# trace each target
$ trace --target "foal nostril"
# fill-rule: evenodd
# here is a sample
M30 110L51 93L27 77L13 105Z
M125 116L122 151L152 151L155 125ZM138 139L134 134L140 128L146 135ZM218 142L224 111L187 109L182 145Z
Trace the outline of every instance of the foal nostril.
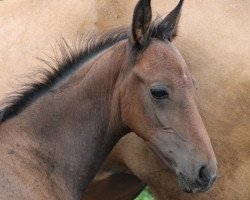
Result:
M216 179L216 173L211 173L207 167L206 166L202 166L199 171L198 180L197 179L198 183L202 186L206 186L205 187L213 184Z
M203 185L204 185L208 184L210 180L210 176L208 171L206 167L204 166L202 166L199 171L198 180L199 183Z
M217 171L217 169L210 168L209 166L203 166L199 168L194 179L191 179L187 176L180 172L177 174L178 176L179 181L180 185L184 192L186 192L191 193L189 192L195 193L200 192L204 192L210 189L216 179Z

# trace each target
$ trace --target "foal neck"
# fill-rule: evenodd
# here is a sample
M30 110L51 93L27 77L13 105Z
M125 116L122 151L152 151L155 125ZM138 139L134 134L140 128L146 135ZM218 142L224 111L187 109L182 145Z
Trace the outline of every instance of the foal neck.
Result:
M79 198L96 173L101 164L117 141L127 132L126 128L122 125L119 103L119 93L118 91L121 68L124 64L122 59L120 59L125 52L126 46L124 42L120 43L88 62L84 68L80 67L77 73L71 75L70 79L64 83L52 89L34 102L21 113L17 116L7 121L3 125L6 130L10 129L11 134L19 134L36 144L25 148L27 154L35 154L35 157L42 165L49 164L44 162L49 159L50 170L49 177L45 177L55 182L57 186L56 190L64 200L64 191L70 191L72 199Z

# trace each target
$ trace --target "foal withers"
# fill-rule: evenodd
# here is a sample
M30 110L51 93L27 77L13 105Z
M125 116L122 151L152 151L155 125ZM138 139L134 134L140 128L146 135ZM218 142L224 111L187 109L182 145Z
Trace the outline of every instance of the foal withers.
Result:
M151 6L149 0L142 0L137 3L134 13L131 38L125 30L117 30L105 35L100 35L92 38L85 49L73 53L65 48L63 53L66 57L59 65L59 69L53 69L53 73L47 72L47 77L44 83L35 83L12 99L4 110L3 121L0 126L0 148L2 159L0 163L1 183L0 199L74 199L79 199L83 192L114 145L121 137L130 131L134 131L148 143L159 157L177 173L182 189L188 192L205 191L212 185L217 171L216 160L205 128L198 112L195 100L195 89L192 79L185 62L177 50L170 42L175 34L183 1L163 20L157 24L151 24Z

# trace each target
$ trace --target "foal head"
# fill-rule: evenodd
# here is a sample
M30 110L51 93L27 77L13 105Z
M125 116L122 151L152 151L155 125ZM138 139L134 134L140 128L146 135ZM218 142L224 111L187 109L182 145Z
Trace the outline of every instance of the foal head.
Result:
M123 90L121 98L121 108L123 121L128 127L147 142L155 153L171 168L175 171L182 189L187 192L200 192L208 190L215 180L217 171L217 162L205 127L199 114L195 100L195 83L191 74L188 69L187 65L181 55L171 42L172 38L175 36L183 0L181 0L177 6L167 17L157 24L151 24L151 9L150 0L140 0L135 8L132 26L132 35L129 41L128 47L130 52L128 56L130 69L123 84Z

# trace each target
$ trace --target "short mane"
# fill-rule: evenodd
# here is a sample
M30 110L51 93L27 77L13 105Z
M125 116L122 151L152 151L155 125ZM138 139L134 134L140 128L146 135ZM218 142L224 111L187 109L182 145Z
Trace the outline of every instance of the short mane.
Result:
M36 99L44 93L50 89L61 79L76 70L90 59L99 53L112 46L120 41L124 40L129 38L130 32L127 27L122 27L106 32L101 32L97 34L89 35L91 34L85 34L79 39L75 42L73 46L69 45L63 37L60 44L59 42L59 47L61 58L56 57L57 53L55 54L55 58L51 58L54 62L52 63L48 61L43 59L38 59L45 63L49 68L48 70L44 70L41 72L42 80L37 82L24 85L19 90L14 92L6 98L0 103L0 107L4 105L2 110L0 110L0 124L5 121L14 116L18 114L22 111ZM151 38L156 38L160 40L164 41L165 39L160 38L158 34L158 28L160 17L158 17L155 21L151 23L149 32L150 34L148 38L149 42L146 43L149 45Z
M64 77L68 74L77 69L85 63L91 58L120 41L129 38L129 33L127 28L120 28L112 31L95 34L89 37L89 34L83 36L81 40L77 40L75 45L71 48L66 41L62 37L62 43L59 44L60 50L61 59L57 58L53 59L55 64L51 64L51 63L45 60L39 59L45 62L45 64L49 66L49 70L45 70L42 72L43 80L34 83L23 85L18 91L14 92L8 97L3 101L2 105L5 105L3 109L0 112L0 123L5 121L10 118L18 114L25 108L32 103L35 99L39 97L45 92L52 88L60 79Z

